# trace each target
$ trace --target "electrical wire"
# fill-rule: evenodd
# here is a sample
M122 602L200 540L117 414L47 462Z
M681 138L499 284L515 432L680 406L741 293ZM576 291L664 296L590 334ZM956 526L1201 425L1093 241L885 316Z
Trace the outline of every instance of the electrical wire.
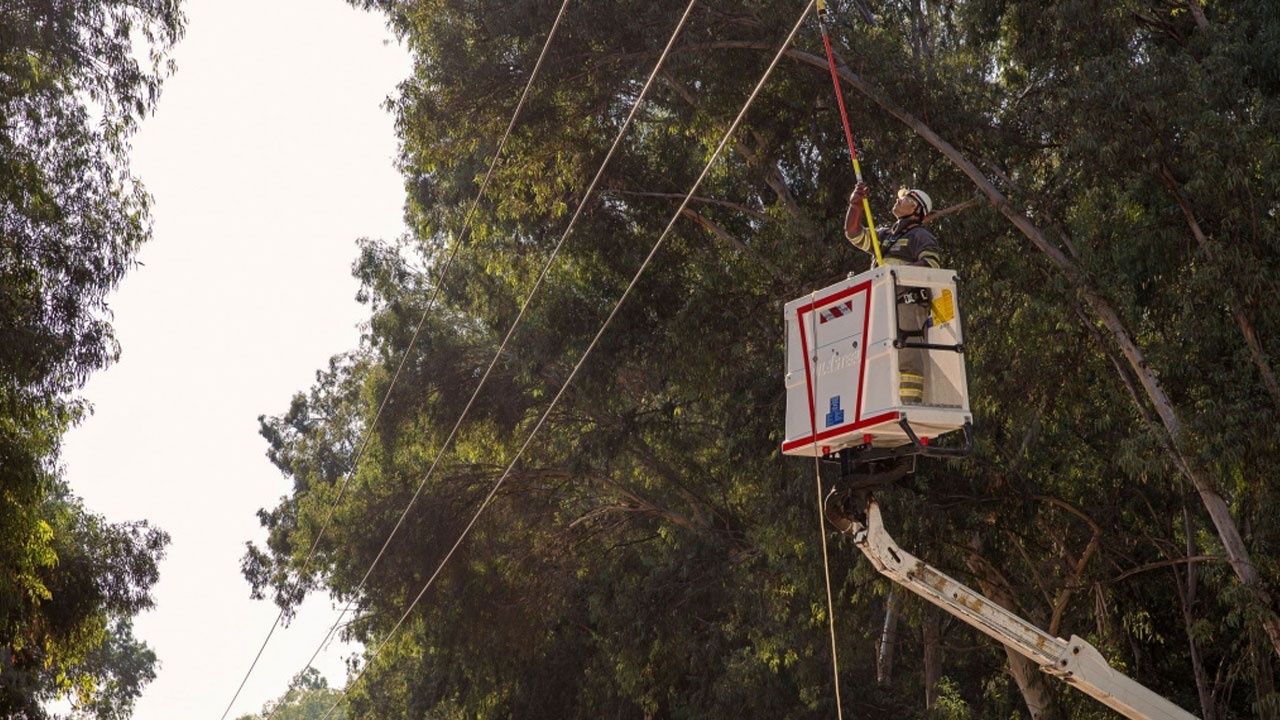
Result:
M306 665L311 665L335 632L374 570L383 557L453 441L483 388L503 354L572 231L632 124L659 73L687 22L698 0L691 0L685 10L610 147L560 239L547 260L539 277L535 282L458 419L437 453L431 465L356 588L348 602Z
M353 473L371 440L373 431L385 408L397 381L436 301L459 248L465 238L480 201L489 183L497 163L504 149L563 18L569 0L564 0L561 6L515 109L490 163L485 176L437 280L433 293L415 329L377 410L365 433L351 466L344 478L287 597L296 594L345 492ZM260 660L272 636L283 620L286 611L283 607L279 612L233 696L220 718L225 720Z
M815 448L814 462L817 497L818 520L821 545L824 577L828 610L829 628L836 708L838 720L842 720L843 714L840 687L840 676L837 646L837 634L835 624L835 607L833 596L824 515L824 499L818 454Z
M810 396L810 416L814 445L814 467L824 578L827 601L832 664L838 720L843 718L835 620L835 606L833 596L823 510L824 500L816 432L815 396ZM841 120L857 182L861 183L863 178L856 145L853 137L840 83L833 50L826 26L828 10L825 0L816 0L818 25L827 58ZM868 199L863 196L862 205L877 266L884 264L880 246ZM816 371L815 367L815 382L813 390L816 394ZM816 354L812 360L816 364L817 358ZM816 342L816 326L813 334Z
M816 415L818 366L817 343L817 291L811 293L810 316L810 335L814 343L813 355L809 359L813 367L811 376L813 380L810 386L809 402L814 474L815 478L819 529L828 614L832 664L837 720L843 719L837 644L837 635L835 627L835 607L832 590L824 516L824 497L822 486L820 460L821 451L818 445Z
M799 18L707 162L704 168L675 213L594 337L502 475L496 482L448 552L396 623L374 649L357 675L349 682L340 696L320 720L327 720L364 675L418 604L488 507L577 375L663 245L690 202L693 196L711 170L757 96L790 45L817 0L810 0Z

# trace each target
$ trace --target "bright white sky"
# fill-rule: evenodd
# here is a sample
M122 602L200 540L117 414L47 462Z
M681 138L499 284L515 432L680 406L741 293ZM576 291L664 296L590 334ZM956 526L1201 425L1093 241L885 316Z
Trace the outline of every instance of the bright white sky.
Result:
M173 536L154 595L158 607L138 618L134 631L160 656L160 671L137 705L134 720L220 719L278 613L270 601L253 601L238 569L246 541L264 539L254 513L290 492L289 484L267 460L256 417L283 413L294 393L307 389L331 355L355 347L364 310L353 298L358 287L350 272L359 236L391 238L402 234L403 185L393 166L396 144L391 116L380 104L409 73L409 60L380 16L359 12L340 0L186 0L187 35L174 52L179 71L166 83L156 116L146 121L134 142L133 168L154 197L154 238L110 301L123 354L118 364L92 378L83 393L96 407L95 415L68 436L62 453L67 480L89 509L113 521L148 520ZM338 612L326 598L313 598L290 628L278 630L228 718L259 710L265 701L278 697L322 641ZM344 682L342 661L356 649L334 645L316 663L335 687Z

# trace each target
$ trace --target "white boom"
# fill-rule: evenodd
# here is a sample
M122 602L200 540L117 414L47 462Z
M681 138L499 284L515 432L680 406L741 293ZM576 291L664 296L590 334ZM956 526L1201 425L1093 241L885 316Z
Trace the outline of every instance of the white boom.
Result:
M1015 651L1039 664L1043 672L1058 677L1127 717L1136 720L1197 720L1195 716L1125 675L1111 668L1098 650L1076 635L1065 641L1045 632L898 547L884 529L878 504L871 500L866 513L866 525L855 521L847 531L878 571Z

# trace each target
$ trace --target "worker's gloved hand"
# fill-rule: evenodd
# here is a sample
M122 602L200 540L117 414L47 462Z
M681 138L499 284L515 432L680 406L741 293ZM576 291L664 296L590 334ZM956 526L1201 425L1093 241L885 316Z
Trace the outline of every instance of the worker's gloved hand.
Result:
M869 194L869 189L864 182L859 181L855 186L849 200L850 205L860 204Z

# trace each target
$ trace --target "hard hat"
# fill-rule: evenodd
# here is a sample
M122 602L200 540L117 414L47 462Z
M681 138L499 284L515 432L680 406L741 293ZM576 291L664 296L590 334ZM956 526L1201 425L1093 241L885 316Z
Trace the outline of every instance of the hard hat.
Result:
M929 215L932 211L932 201L929 195L922 190L916 189L910 189L903 187L898 192L898 198L909 196L913 198L923 209L923 215Z

